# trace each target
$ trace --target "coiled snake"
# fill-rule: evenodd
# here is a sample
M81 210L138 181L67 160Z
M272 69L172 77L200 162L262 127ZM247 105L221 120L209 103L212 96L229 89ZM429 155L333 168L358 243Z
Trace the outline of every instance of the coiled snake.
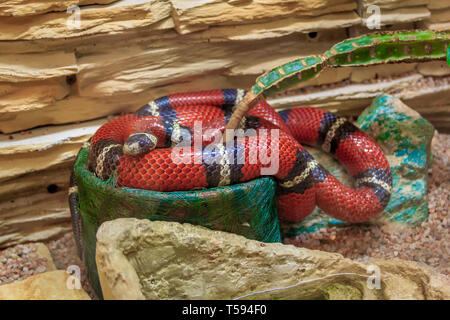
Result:
M291 221L299 221L312 212L316 205L335 218L350 222L361 222L372 218L386 206L389 200L392 182L389 164L375 142L351 123L332 113L313 108L295 108L278 113L262 99L244 116L241 127L249 135L224 143L211 141L215 133L222 133L235 107L244 95L243 90L228 89L176 94L160 98L147 104L134 113L119 117L102 126L92 138L90 153L89 169L102 179L107 179L117 170L117 185L157 191L176 191L215 187L248 181L260 176L263 168L270 169L271 165L275 165L272 174L278 182L278 205L280 218ZM335 156L355 179L356 189L346 187L325 169L299 144L318 145ZM203 141L199 148L192 147L194 134L199 134ZM185 147L179 147L180 130L184 131L184 139L189 140ZM195 131L195 121L201 121L201 131ZM268 163L268 159L277 159L278 163ZM183 162L175 157L180 154L184 157ZM179 145L171 148L174 141Z

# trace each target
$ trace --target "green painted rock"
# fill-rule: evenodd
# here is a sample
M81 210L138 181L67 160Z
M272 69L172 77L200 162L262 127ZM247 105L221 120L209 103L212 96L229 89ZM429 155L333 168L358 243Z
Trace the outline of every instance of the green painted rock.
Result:
M413 225L417 225L426 220L428 216L427 201L427 177L428 169L432 162L431 143L434 133L434 127L418 113L404 104L397 98L386 95L382 95L375 99L372 105L363 112L357 122L360 128L376 139L386 153L393 175L393 194L384 214L391 220Z
M427 201L427 172L432 160L431 143L434 132L433 126L416 112L404 104L398 99L392 96L382 95L375 99L371 106L364 110L358 119L356 124L376 141L383 150L390 164L393 175L393 192L389 203L383 214L388 222L397 222L412 226L416 226L426 220L428 216ZM316 208L311 215L299 223L282 223L283 237L293 237L306 232L313 232L325 227L340 226L348 226L344 222L334 219L323 213L320 209ZM330 156L317 149L307 148L314 156L324 166L343 183L350 186L352 185L351 179L340 164Z

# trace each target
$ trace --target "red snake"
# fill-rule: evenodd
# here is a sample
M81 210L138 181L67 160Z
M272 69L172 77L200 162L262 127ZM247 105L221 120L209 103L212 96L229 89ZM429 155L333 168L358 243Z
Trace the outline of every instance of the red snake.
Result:
M226 89L178 94L162 97L147 104L134 113L118 117L99 128L92 139L89 158L89 169L102 179L106 179L115 174L117 178L117 186L160 191L179 191L215 187L248 181L260 177L264 169L269 170L272 164L266 161L278 153L277 169L270 174L277 180L277 197L279 218L288 221L299 221L308 216L317 205L326 213L339 220L356 223L370 220L383 210L389 202L392 184L390 167L382 151L373 140L351 123L335 114L315 108L296 108L277 112L263 99L245 115L240 127L251 134L231 140L231 143L222 143L214 139L214 134L222 133L235 107L243 98L245 90ZM326 170L304 149L300 143L318 146L334 155L354 179L355 189L345 186ZM203 139L199 147L191 147L198 132ZM201 132L195 131L195 121L201 121ZM184 162L174 160L174 153L183 156ZM260 150L265 147L266 158L253 151ZM184 141L184 147L177 144Z

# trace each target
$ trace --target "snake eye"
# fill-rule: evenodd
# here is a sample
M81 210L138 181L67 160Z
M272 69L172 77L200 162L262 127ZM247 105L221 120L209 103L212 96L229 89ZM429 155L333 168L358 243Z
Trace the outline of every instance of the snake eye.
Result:
M157 137L151 133L147 132L135 132L130 135L126 140L123 147L123 153L127 155L136 156L142 155L152 150L156 147L157 143Z

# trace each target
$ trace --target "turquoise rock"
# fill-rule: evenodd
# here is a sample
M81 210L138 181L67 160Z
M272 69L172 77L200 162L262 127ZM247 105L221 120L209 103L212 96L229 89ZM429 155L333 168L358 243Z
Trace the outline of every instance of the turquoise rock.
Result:
M377 223L399 223L411 226L419 225L428 218L427 195L427 173L432 161L431 144L434 133L434 127L418 113L404 104L397 98L387 95L381 95L374 100L371 106L365 109L358 119L356 125L376 140L377 144L383 149L390 165L393 176L393 192L389 203L381 217L376 219ZM317 208L312 214L299 223L282 223L283 237L294 237L306 232L307 233L334 226L341 227L349 226L348 224L330 217ZM343 183L352 187L352 180L339 163L330 156L319 150L308 148L315 158Z
M357 122L358 126L375 139L385 152L393 174L393 193L384 214L390 221L400 222L412 225L417 225L428 219L427 194L427 180L428 170L432 161L431 143L434 133L434 127L418 113L404 104L397 98L387 95L382 95L375 99L372 105L363 112Z

